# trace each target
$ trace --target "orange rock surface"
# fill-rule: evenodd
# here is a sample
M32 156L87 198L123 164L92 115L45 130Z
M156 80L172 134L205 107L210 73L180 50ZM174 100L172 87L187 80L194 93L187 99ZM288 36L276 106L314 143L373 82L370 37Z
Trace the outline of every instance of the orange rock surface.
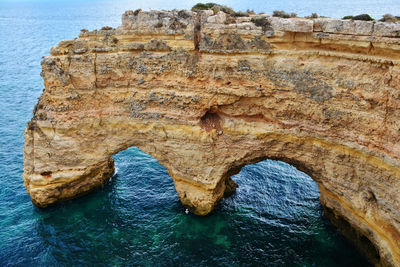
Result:
M41 207L84 194L106 183L114 172L113 155L129 147L135 146L156 158L168 171L173 180L182 204L200 216L211 212L228 187L231 192L235 187L230 177L245 165L268 159L280 160L291 164L312 177L319 185L322 203L328 216L376 265L400 266L400 24L326 19L283 19L264 15L234 18L223 13L201 12L127 11L122 17L122 26L115 29L105 28L93 31L83 30L76 40L60 42L41 63L45 87L25 132L24 163L24 182L33 203Z

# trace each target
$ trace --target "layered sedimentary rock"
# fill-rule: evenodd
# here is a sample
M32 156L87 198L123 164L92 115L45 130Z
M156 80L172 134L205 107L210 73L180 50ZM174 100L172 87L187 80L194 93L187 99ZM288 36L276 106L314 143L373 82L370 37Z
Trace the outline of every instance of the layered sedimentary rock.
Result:
M400 262L400 53L400 24L326 19L283 19L264 15L234 18L222 13L181 11L177 12L144 11L126 12L122 17L122 26L115 29L108 27L93 31L82 30L78 39L60 42L41 63L45 88L34 110L34 116L26 128L24 154L24 182L33 203L41 207L86 193L106 183L114 172L113 155L133 145L156 158L168 171L173 180L182 203L198 215L208 214L223 196L234 191L235 183L229 178L245 165L268 159L280 160L291 164L312 177L319 185L322 203L328 216L375 264L399 266Z

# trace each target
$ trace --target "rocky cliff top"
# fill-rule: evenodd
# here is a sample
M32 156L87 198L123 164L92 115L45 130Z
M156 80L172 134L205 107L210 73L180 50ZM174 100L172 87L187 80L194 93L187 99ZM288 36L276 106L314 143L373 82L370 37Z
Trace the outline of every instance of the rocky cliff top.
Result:
M212 10L202 11L197 13L189 10L173 11L126 11L122 16L122 29L127 30L132 30L144 32L149 32L171 34L182 34L193 28L199 16L203 27L212 27L216 29L230 29L234 28L271 36L284 32L309 32L322 33L345 34L376 37L400 37L400 22L383 22L333 19L329 18L282 18L264 14L260 15L253 15L246 17L233 17L221 11L215 14Z
M234 17L221 11L215 14L211 10L196 12L187 10L173 11L137 11L126 11L122 16L122 26L115 28L105 26L98 30L89 31L85 29L81 30L80 37L70 41L61 41L58 46L51 48L50 55L56 55L134 51L168 51L176 49L197 50L205 52L224 53L241 53L258 52L271 53L275 50L283 51L281 44L286 43L296 44L303 43L313 44L313 47L307 47L308 52L315 48L332 51L343 52L351 52L346 56L359 57L362 53L364 59L371 60L385 61L391 64L400 64L400 22L386 22L347 20L324 18L282 18L269 15L253 15L245 17ZM131 39L131 35L142 35L141 39ZM300 50L304 48L300 46L295 49ZM380 56L375 59L370 56ZM157 38L151 38L157 34ZM215 39L215 35L220 37Z

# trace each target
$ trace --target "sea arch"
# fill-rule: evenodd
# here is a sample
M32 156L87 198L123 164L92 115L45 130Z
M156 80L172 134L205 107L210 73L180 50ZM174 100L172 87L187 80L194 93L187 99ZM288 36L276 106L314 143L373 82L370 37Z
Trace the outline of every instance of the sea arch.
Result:
M46 152L56 156L61 160L53 162L47 161L41 167L46 170L57 167L58 171L44 171L30 177L24 181L36 206L44 207L50 204L79 196L105 184L114 172L114 164L112 156L129 147L137 147L157 159L167 170L174 181L176 190L183 205L196 214L205 215L212 211L224 195L232 194L237 187L230 177L240 171L243 166L267 159L283 161L306 173L317 182L320 190L320 199L326 213L335 224L375 263L380 261L381 248L397 249L398 238L393 226L377 219L387 216L387 211L380 209L379 205L386 194L387 188L380 186L378 182L372 182L378 173L382 179L395 183L392 173L398 171L375 158L360 151L337 144L304 136L297 136L268 131L253 121L235 120L213 113L213 119L218 118L217 129L206 130L201 121L198 126L172 125L160 127L158 123L135 124L121 128L122 122L117 125L103 121L97 127L83 122L75 129L68 129L69 140L63 150ZM46 128L32 130L44 137L53 147L62 147L67 133L57 130L49 141ZM68 166L77 162L89 165L73 170L60 168L61 164ZM81 146L82 130L86 134L85 148L75 152L69 150ZM254 134L249 137L249 126ZM35 182L43 179L47 184ZM90 127L90 139L86 127ZM106 138L100 143L99 136ZM57 140L59 136L63 136L62 140ZM342 222L350 222L347 226Z
M377 252L376 263L396 266L400 261L400 134L400 102L398 24L334 20L283 19L266 16L236 19L220 13L215 17L209 13L144 11L125 12L122 26L116 29L105 27L98 31L83 30L78 39L60 42L42 61L42 72L45 88L34 110L34 114L25 131L24 162L24 183L34 204L42 207L89 192L105 183L114 172L113 155L133 145L154 157L168 170L183 205L200 215L209 214L226 192L235 188L230 176L239 171L242 166L264 159L275 159L288 162L312 177L320 187L322 204L332 215L333 222L347 222L357 239L371 242Z

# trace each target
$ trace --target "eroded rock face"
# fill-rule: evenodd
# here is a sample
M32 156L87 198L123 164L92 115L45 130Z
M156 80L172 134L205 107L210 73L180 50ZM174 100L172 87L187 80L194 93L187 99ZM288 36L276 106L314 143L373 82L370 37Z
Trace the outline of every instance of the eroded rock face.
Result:
M25 185L35 205L42 207L83 194L106 183L114 170L112 155L133 145L153 156L166 167L173 180L182 203L198 215L208 214L223 196L234 191L235 183L229 179L245 165L268 159L280 160L291 164L312 177L319 185L322 203L328 216L376 264L398 266L400 262L400 122L400 24L346 21L323 19L285 19L262 16L232 18L225 14L195 13L190 11L168 12L127 11L122 18L122 26L116 29L104 28L98 31L82 31L77 40L60 42L42 62L45 88L25 131L24 174Z

